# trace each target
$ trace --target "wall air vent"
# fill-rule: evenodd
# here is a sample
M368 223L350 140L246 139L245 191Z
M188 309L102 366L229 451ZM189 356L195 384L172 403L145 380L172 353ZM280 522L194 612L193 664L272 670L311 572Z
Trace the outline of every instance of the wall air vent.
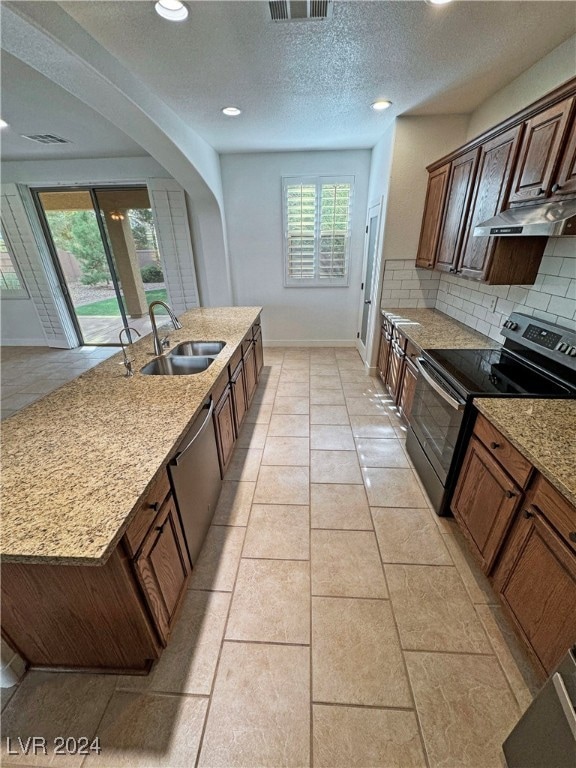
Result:
M325 20L332 16L333 4L333 0L270 0L269 5L272 21L279 21Z
M35 135L22 135L22 137L28 139L37 143L46 144L61 144L72 143L70 141L58 136L51 134L37 134Z

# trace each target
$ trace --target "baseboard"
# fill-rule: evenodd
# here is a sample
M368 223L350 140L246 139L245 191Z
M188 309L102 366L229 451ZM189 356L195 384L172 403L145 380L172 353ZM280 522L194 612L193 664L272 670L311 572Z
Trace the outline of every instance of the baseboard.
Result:
M264 340L264 347L322 347L326 348L335 347L355 347L355 340L335 340L331 339L323 340L272 340Z
M1 337L0 344L3 346L23 346L46 347L50 346L47 343L45 338L9 338Z
M365 369L369 376L378 376L378 368L375 366L369 366L365 365Z

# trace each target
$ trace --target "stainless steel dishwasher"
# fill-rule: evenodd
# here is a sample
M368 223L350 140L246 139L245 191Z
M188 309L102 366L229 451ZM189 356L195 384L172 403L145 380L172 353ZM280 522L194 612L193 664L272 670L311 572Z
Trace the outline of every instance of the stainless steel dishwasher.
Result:
M211 523L222 485L219 466L214 425L212 417L214 406L212 398L205 402L199 415L181 443L175 456L170 462L168 466L174 494L182 522L192 563L195 564Z

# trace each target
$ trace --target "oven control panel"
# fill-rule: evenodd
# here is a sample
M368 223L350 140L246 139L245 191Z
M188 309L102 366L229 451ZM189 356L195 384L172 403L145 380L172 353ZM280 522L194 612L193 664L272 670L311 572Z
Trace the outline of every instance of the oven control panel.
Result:
M576 332L534 317L515 312L504 322L502 329L502 335L525 348L533 350L570 368L576 369Z

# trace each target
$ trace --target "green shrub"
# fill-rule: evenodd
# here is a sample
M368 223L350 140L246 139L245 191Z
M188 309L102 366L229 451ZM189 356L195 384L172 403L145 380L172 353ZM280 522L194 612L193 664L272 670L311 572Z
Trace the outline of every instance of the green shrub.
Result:
M159 283L164 281L163 272L161 268L158 264L151 264L146 266L141 269L141 273L142 279L144 283Z

